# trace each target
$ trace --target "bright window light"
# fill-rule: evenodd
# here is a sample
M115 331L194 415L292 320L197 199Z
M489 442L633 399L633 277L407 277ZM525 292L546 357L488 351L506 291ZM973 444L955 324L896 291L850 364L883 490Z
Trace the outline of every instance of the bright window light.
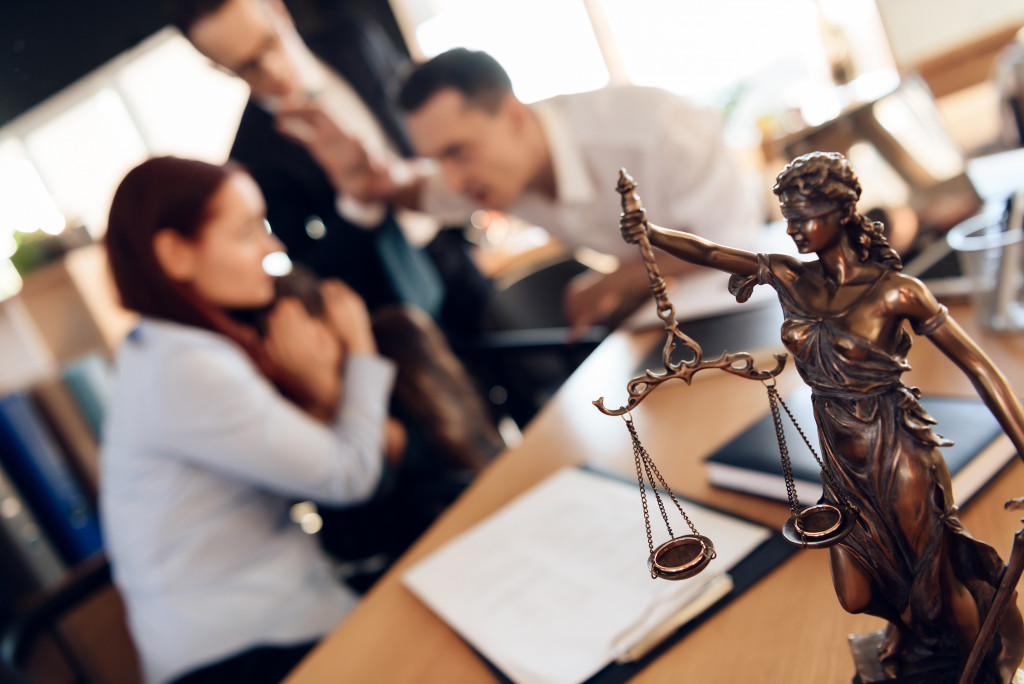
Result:
M0 156L0 241L12 240L14 231L29 233L40 230L53 235L60 233L65 227L65 219L50 196L34 166L26 159L16 159L5 161ZM6 257L10 254L0 254Z
M845 34L850 52L856 72L862 75L881 71L886 72L895 71L895 64L891 49L880 16L876 0L816 0L824 17L835 25L840 26Z
M720 0L711 3L692 0L602 0L609 26L630 80L637 84L659 86L684 95L697 95L716 92L731 84L750 78L774 62L800 63L805 74L821 52L819 41L806 39L817 34L817 10L811 0Z
M517 97L526 102L532 102L558 94L596 89L608 84L609 75L583 3L578 0L464 0L447 2L436 15L416 27L416 38L423 53L429 58L456 46L486 51L502 64L512 80Z
M7 258L0 258L0 301L4 300L15 295L21 290L23 283L21 276L11 261Z
M862 182L863 190L859 204L864 207L899 207L907 205L910 199L911 189L895 169L882 156L875 146L868 142L862 141L852 145L846 154L851 165L856 169L859 177L870 182Z
M51 234L59 233L65 226L64 216L60 213L31 162L24 157L25 150L17 139L8 138L0 141L0 301L6 300L19 292L23 284L21 276L10 260L18 248L14 233L41 230Z
M113 89L104 88L43 124L24 137L25 148L58 205L71 222L80 221L94 237L99 237L105 230L110 203L117 185L129 170L148 156L147 150L123 102Z
M961 152L945 130L930 95L920 86L909 84L898 92L880 100L871 107L877 121L920 166L931 178L933 182L945 181L963 172L964 164Z
M120 69L116 76L117 89L137 123L142 136L153 155L169 154L221 164L227 159L237 126L248 97L249 89L244 82L217 69L175 30L167 28L150 39L151 48L139 50L139 55Z

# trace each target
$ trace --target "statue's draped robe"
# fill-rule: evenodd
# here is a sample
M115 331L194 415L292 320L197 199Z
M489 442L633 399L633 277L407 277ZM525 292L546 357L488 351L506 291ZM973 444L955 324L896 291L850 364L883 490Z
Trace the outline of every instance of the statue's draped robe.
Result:
M754 284L767 283L777 290L784 312L782 339L804 381L812 388L812 402L826 468L841 492L826 492L822 500L853 505L860 511L852 531L840 544L875 582L875 604L867 611L891 621L888 643L903 662L932 657L965 658L950 622L950 607L938 589L943 586L942 565L949 562L956 577L976 599L982 621L990 606L1004 564L992 547L973 539L960 523L952 496L950 474L938 447L950 444L931 431L934 421L918 403L919 390L902 385L901 374L910 368L905 359L912 339L902 328L895 353L890 353L844 329L844 316L877 288L884 275L845 310L824 316L802 310L782 279L776 278L770 258L759 254L760 273L748 279L734 278L730 288L743 302ZM916 331L925 334L945 321L946 308ZM990 655L999 650L998 634ZM986 669L992 675L992 657Z

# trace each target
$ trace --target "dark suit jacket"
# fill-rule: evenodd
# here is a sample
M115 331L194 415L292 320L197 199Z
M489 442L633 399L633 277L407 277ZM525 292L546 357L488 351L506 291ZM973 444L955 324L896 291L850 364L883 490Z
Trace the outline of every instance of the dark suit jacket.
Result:
M390 213L379 227L370 231L346 221L335 209L335 192L322 170L303 148L274 131L272 116L250 99L243 113L230 156L247 167L265 194L271 228L284 243L292 260L306 265L323 277L340 277L363 296L371 310L388 303L403 302L417 305L437 316L443 297L443 286L432 260L421 250L410 247ZM399 151L406 155L410 151L399 117L391 105L389 88L406 61L380 28L341 6L332 11L326 24L304 37L311 50L351 84L374 114ZM307 234L307 224L322 222L326 232L319 240Z

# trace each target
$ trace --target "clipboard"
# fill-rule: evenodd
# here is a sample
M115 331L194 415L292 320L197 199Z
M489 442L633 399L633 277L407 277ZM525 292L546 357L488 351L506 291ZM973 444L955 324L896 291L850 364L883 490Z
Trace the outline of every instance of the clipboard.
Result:
M573 597L554 596L553 602L567 601L579 614L555 612L556 617L549 622L529 612L525 621L520 606L503 604L492 612L488 601L535 603L537 597L511 590L506 584L492 590L482 567L467 568L465 548L483 549L487 544L471 547L484 534L501 529L485 519L449 544L463 544L461 555L443 546L408 571L402 581L472 647L500 681L512 684L524 682L564 682L604 684L626 680L725 604L757 581L795 550L778 531L703 504L687 503L687 507L699 528L698 511L703 508L704 524L733 529L737 546L732 552L722 542L716 545L726 566L719 566L720 573L728 572L733 588L697 617L666 635L665 640L637 661L618 663L604 638L621 615L615 614L609 625L592 626L588 621L582 633L566 631L566 624L578 624L580 616L599 615L604 607L572 603ZM501 522L520 521L514 508L530 503L545 511L550 491L534 493L550 482L549 490L561 492L559 475L573 471L600 476L587 478L591 483L577 492L616 492L619 499L629 494L629 516L640 525L628 532L640 536L618 555L628 565L629 583L654 583L643 564L646 554L638 556L634 551L646 549L636 485L618 475L585 467L564 469L515 499L504 509L509 517ZM643 584L661 596L670 596L681 603L654 603L658 612L651 627L657 627L683 607L688 591L698 598L703 583L687 584L657 580L658 584ZM616 584L602 584L586 595L621 604L629 589ZM620 529L599 542L618 543L622 533ZM530 645L516 640L531 640L530 629L543 636ZM454 586L437 588L462 572L468 577L455 579ZM607 506L617 513L624 507L621 500ZM532 588L528 578L517 578L522 587ZM507 633L500 624L503 618L512 621ZM542 603L537 610L540 616L548 606ZM705 582L714 579L714 574L705 576ZM480 575L485 578L481 590Z
M730 571L733 587L724 597L668 635L644 656L632 662L620 663L612 662L585 682L585 684L619 684L630 679L674 645L709 619L717 612L759 581L799 549L785 540L781 532L777 530L765 541ZM495 672L504 684L514 684L502 674ZM705 506L714 510L721 510L710 506ZM727 514L745 519L732 513Z

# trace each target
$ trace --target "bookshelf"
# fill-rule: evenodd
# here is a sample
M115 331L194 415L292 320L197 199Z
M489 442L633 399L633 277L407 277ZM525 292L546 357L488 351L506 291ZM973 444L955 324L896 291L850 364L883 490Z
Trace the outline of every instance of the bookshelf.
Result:
M89 353L100 351L111 358L120 342L135 324L136 316L120 307L102 244L96 243L77 248L69 252L60 259L31 272L25 277L23 289L16 298L20 298L38 332L42 342L57 364L69 362Z
M42 437L49 442L50 466L59 457L64 477L78 483L70 498L78 497L83 504L80 521L67 516L55 529L44 524L46 504L37 511L29 502L32 497L3 474L15 464L10 444L0 445L5 451L0 458L0 512L17 511L18 516L0 516L0 601L12 609L0 617L0 634L7 629L6 619L14 624L55 601L79 584L82 575L107 562L102 554L90 551L100 545L97 510L99 434L98 423L105 397L101 385L93 395L92 407L87 402L89 383L104 374L124 336L134 327L137 316L120 307L102 244L92 244L76 248L24 276L22 291L0 304L0 404L21 403L47 426ZM138 662L132 646L119 593L107 580L106 585L63 617L59 628L92 681L141 682ZM33 650L25 670L45 678L57 665L44 644ZM80 542L80 553L69 558L65 544L58 544L61 528ZM47 461L45 454L36 453L37 461Z
M24 300L17 296L0 302L0 352L3 360L0 364L0 395L28 386L33 382L52 375L56 370L56 362L44 338L36 326Z
M120 341L134 325L136 316L119 306L102 244L91 244L77 248L25 275L22 291L0 303L0 403L19 404L45 425L41 438L59 458L59 465L50 464L51 475L58 466L66 477L71 477L90 507L95 505L98 471L98 435L93 414L75 396L68 377L87 368L98 369L110 362ZM24 483L9 482L2 504L22 512L18 520L0 518L8 549L23 547L20 562L11 552L0 557L0 590L15 607L29 601L33 593L54 586L81 559L61 557L45 524L39 524L48 515L29 504ZM8 481L12 471L17 471L15 449L5 443L0 461L0 474L6 472ZM26 577L26 568L35 570L35 577ZM22 415L18 423L28 423Z

